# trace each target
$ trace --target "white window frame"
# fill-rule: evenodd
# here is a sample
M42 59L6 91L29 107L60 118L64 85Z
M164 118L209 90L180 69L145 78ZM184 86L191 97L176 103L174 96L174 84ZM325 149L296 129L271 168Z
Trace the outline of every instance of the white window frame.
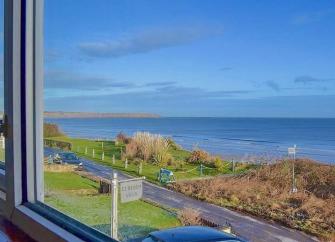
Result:
M43 199L43 120L43 63L43 20L44 0L4 0L5 21L4 36L4 80L6 133L5 146L5 170L0 169L0 207L2 215L20 228L36 241L115 241L107 236L41 203Z

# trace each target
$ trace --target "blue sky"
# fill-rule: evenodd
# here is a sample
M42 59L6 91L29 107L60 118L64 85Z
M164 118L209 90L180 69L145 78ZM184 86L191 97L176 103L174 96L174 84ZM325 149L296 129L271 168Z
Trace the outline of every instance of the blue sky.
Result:
M98 0L45 0L45 109L51 111L142 112L156 113L165 116L206 116L297 117L335 117L335 1L283 1L213 0L209 1L195 0Z

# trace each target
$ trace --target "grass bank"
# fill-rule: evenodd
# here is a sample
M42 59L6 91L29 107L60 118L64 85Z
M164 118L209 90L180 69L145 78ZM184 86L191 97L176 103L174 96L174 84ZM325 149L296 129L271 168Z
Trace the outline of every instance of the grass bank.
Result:
M110 221L111 199L110 195L97 194L98 184L90 180L81 177L72 172L45 172L45 202L49 205L66 214L80 221L105 233L110 235ZM180 223L175 214L146 202L140 200L127 203L119 203L119 238L122 240L144 236L151 231L172 227L179 226Z
M127 169L125 166L125 160L122 156L122 152L125 152L125 145L121 143L116 144L114 141L98 141L86 139L79 139L62 136L58 137L49 138L57 141L68 142L72 144L72 151L76 153L78 156L83 157L104 165L109 166L133 176L146 176L147 180L158 184L157 175L161 166L146 162L143 162L141 175L139 172L139 167L138 163L129 160ZM191 154L189 151L175 147L170 147L169 152L177 162L178 166L174 165L165 165L164 167L174 172L176 180L184 180L195 179L205 177L210 177L222 174L232 174L231 163L226 161L222 161L222 167L218 169L212 167L204 168L201 176L200 172L199 165L186 162ZM241 173L255 166L240 163L236 165L234 173ZM115 164L113 164L113 155L115 158ZM104 160L102 160L102 153L104 153ZM94 151L94 157L93 154L93 149Z
M301 230L317 236L327 241L335 238L335 166L322 164L307 160L298 160L296 163L296 180L298 193L291 193L292 175L292 161L281 161L272 165L263 166L259 169L251 171L245 174L233 177L220 177L193 182L194 181L181 181L172 185L172 189L196 198L202 200L222 206L231 208L265 218L277 221L289 227Z
M5 154L4 149L0 148L0 162L4 162L5 160Z

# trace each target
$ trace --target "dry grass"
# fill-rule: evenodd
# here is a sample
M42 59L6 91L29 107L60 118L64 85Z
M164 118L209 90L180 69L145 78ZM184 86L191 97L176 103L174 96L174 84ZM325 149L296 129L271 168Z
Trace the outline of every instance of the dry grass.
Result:
M131 159L137 158L153 163L160 164L168 162L168 160L172 158L170 154L168 153L169 149L169 144L168 140L161 136L162 135L151 134L147 132L137 132L131 139L130 143L126 145L126 156Z
M52 137L63 136L64 134L60 129L57 124L48 123L44 123L43 127L44 137Z
M211 155L207 152L203 150L199 149L194 149L196 150L193 150L187 160L188 163L193 164L202 164L209 167L213 168L217 168L218 170L224 172L228 167L226 166L231 164L229 162L225 162L220 156L213 156Z
M76 170L77 168L77 166L76 165L66 164L50 164L44 163L44 171L53 172L72 172Z
M201 215L199 211L190 208L186 208L184 209L179 211L178 216L178 217L184 226L199 225L203 225L202 218L201 220Z
M203 163L211 159L211 156L205 151L200 149L196 149L194 150L193 150L190 156L187 161L190 163L197 164Z
M307 160L298 160L296 163L296 173L298 192L294 194L290 192L292 182L291 175L292 161L281 161L271 165L266 165L256 170L252 170L246 174L235 177L221 177L210 179L193 181L179 182L173 185L175 190L179 191L188 195L220 205L225 206L266 218L278 221L290 227L295 228L317 235L321 238L329 240L334 236L335 232L335 166L321 164Z
M131 137L129 137L125 134L121 132L116 136L116 141L121 143L126 144L130 143L131 139Z

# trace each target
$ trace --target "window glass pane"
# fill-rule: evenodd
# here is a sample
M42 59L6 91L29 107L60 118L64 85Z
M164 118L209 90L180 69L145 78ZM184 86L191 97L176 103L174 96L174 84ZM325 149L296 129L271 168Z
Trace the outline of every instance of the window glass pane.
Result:
M204 235L207 240L220 230L231 231L235 234L250 241L269 240L311 241L311 234L328 237L334 234L334 205L335 109L335 61L334 34L329 32L335 27L334 11L335 7L331 1L320 2L320 10L315 11L315 3L281 1L278 6L271 1L257 1L140 0L136 1L120 0L45 0L45 52L44 179L45 203L74 218L106 234L111 236L112 200L117 198L117 237L121 240L140 238L152 241L165 236L162 232L154 236L149 233L174 227L183 227L166 234L190 232L190 236ZM117 173L118 198L110 192L112 172ZM190 228L183 225L202 225L216 229ZM220 234L223 240L232 235ZM277 225L262 219L278 221ZM307 234L303 234L294 229L304 230ZM278 224L286 224L291 230ZM145 181L138 180L145 175Z
M3 62L4 54L4 8L4 4L3 0L0 0L0 124L3 123L4 105L4 60ZM3 165L5 161L5 140L2 132L0 132L0 167L3 168L5 167Z

